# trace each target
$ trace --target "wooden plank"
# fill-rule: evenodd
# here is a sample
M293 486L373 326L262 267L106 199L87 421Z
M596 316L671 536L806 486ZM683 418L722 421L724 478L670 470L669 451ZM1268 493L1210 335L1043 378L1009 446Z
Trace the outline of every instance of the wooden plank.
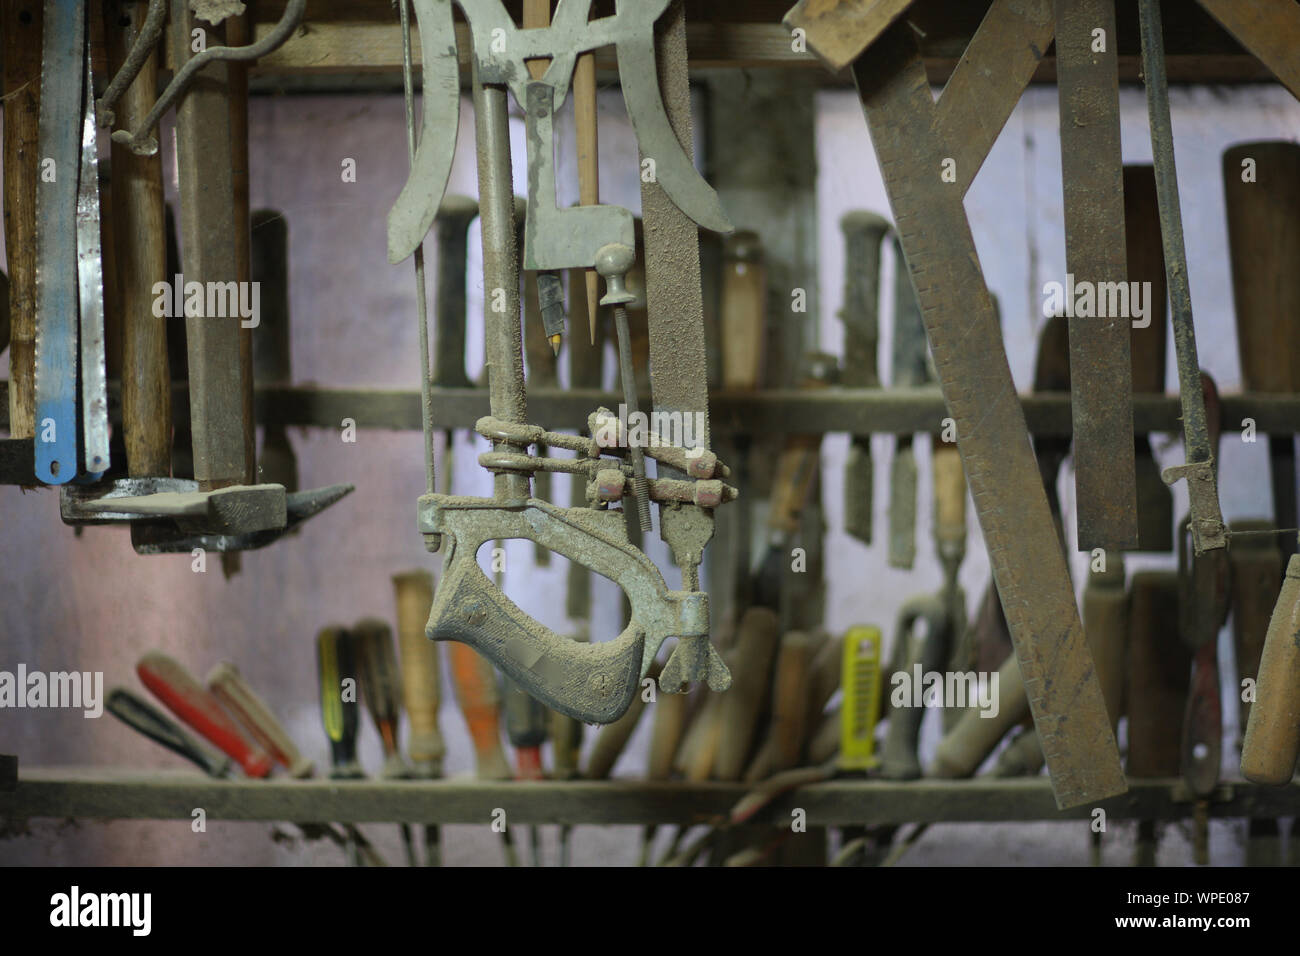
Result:
M324 779L216 780L191 771L144 771L102 767L23 767L14 792L0 792L0 818L189 819L197 805L213 820L331 820L339 822L436 822L448 824L491 824L493 808L504 808L509 823L611 824L700 824L728 810L748 789L738 784L643 783L638 781L553 781L484 783L469 779L393 781L337 781ZM840 780L800 788L775 801L765 814L766 821L789 820L792 808L805 809L809 826L894 824L908 822L978 822L1089 819L1091 807L1057 811L1047 777L1014 780L918 781L903 782ZM1194 805L1179 779L1132 780L1128 793L1102 803L1111 819L1182 819L1191 816ZM1300 784L1271 789L1234 781L1222 785L1209 806L1211 815L1218 818L1291 816L1295 811Z

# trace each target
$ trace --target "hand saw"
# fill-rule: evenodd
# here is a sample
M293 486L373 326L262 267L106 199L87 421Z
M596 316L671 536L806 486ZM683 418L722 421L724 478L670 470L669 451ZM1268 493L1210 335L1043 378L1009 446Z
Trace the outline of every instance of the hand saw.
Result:
M631 212L607 205L561 210L555 207L551 118L565 98L576 55L600 45L615 44L626 67L628 111L641 114L641 147L656 152L659 181L701 220L726 227L712 191L697 174L678 140L656 141L656 129L668 129L660 101L658 87L639 72L647 49L654 74L654 20L666 3L619 7L615 16L587 23L589 3L562 0L551 27L517 31L497 0L457 0L470 22L484 258L484 287L504 292L504 310L485 302L491 414L475 427L494 447L478 461L496 476L491 499L428 493L420 498L420 528L432 550L444 549L444 572L425 632L432 638L459 640L479 650L528 693L563 715L594 723L608 723L624 713L665 639L677 636L681 642L668 663L689 679L706 676L715 690L725 689L729 676L708 645L708 601L695 578L684 576L684 589L671 592L654 564L629 541L622 517L606 507L633 489L647 523L649 499L710 509L736 495L719 480L728 473L705 448L706 434L644 448L629 436L626 422L602 410L588 422L592 439L548 432L526 422L505 91L510 89L524 110L529 143L529 191L524 268L544 270L593 266L607 279L606 305L614 305L626 372L631 371L625 304L632 298L622 281L633 261ZM626 630L612 641L581 645L551 631L525 615L479 569L475 555L485 541L526 538L614 579L626 591L633 612ZM428 125L440 113L426 95L424 128L407 185L389 217L389 257L398 262L419 246L441 200L454 129ZM426 54L426 77L454 77L456 56L448 2L414 0ZM560 508L531 495L531 475L560 470L586 480L588 507ZM532 445L577 452L570 460L526 453ZM643 456L658 458L663 477L651 482L644 475ZM528 79L527 59L551 60L540 80ZM635 391L627 374L624 383L627 406L634 409ZM617 455L632 462L601 459L602 454Z
M987 289L956 184L941 182L942 159L949 153L910 26L896 23L854 66L854 76L885 181L898 232L916 288L944 395L956 427L958 444L1060 808L1065 808L1124 792L1125 785L1114 738L1084 638L1078 612L1006 358L993 304ZM1012 5L997 3L971 43L977 45L995 11ZM1007 31L1003 42L1017 45L1016 31ZM1007 86L993 92L1020 95Z
M36 476L47 484L65 484L80 475L95 479L109 467L108 416L103 328L103 292L95 112L84 2L46 0L39 141L42 161L37 190L38 253L36 355L35 372L37 417Z

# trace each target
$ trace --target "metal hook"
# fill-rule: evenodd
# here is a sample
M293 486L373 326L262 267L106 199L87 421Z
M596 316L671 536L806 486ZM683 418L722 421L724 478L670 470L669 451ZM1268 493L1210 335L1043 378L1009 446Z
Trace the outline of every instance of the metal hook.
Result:
M160 39L166 16L166 0L150 0L144 23L123 64L96 105L101 124L107 126L113 125L115 118L112 107L134 80Z
M136 154L146 156L156 154L158 147L157 140L148 135L162 116L180 96L196 73L213 61L242 61L255 60L279 48L301 24L307 0L289 0L284 13L270 33L254 43L238 47L219 46L208 48L191 59L176 73L139 128L134 133L121 129L112 134L112 141L127 146Z

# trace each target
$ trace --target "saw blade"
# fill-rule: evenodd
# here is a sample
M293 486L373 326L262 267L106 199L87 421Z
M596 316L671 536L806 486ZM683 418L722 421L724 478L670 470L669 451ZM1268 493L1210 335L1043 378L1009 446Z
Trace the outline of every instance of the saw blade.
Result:
M90 53L87 46L80 170L76 215L77 261L80 313L80 370L83 462L85 471L96 478L108 469L110 460L104 324L103 271L101 255L101 211L98 177L96 116Z
M37 307L35 345L35 384L36 414L35 477L48 484L64 484L77 474L77 345L76 218L81 114L86 45L84 0L46 0L38 136L40 155L36 193L37 237Z

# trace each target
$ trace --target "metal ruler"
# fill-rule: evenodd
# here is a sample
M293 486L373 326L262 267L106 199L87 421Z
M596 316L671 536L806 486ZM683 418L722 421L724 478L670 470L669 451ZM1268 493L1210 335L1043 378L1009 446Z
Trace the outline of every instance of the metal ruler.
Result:
M854 67L854 76L886 184L898 234L915 284L945 400L956 423L958 443L1059 807L1066 808L1122 793L1126 787L1113 734L1081 626L1078 611L1006 357L994 306L982 275L958 185L940 180L947 147L935 130L935 105L911 29L905 22L893 26Z

